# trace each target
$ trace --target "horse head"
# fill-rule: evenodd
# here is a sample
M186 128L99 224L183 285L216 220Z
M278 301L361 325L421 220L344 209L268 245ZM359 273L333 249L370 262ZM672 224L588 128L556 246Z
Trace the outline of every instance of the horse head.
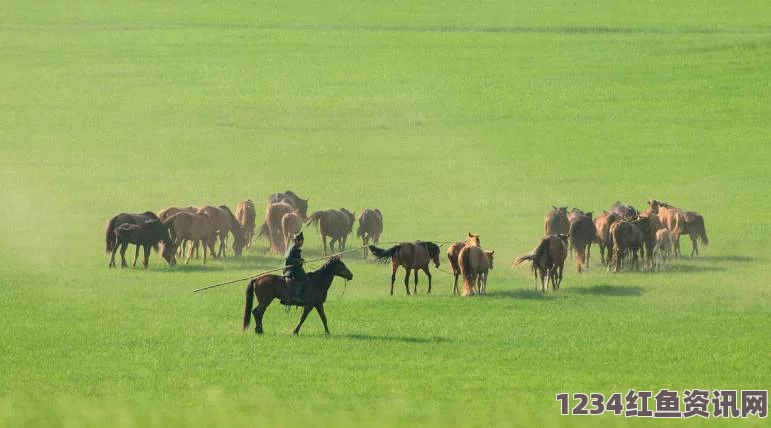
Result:
M468 237L465 242L465 245L470 246L482 247L481 246L480 236L477 234L473 234L469 231L468 236Z
M494 250L492 251L484 251L485 254L488 259L490 266L491 271L493 269L494 255Z
M336 276L340 276L346 280L353 280L353 274L342 261L340 256L330 258L326 265L331 269L332 269L332 273Z
M424 246L428 253L430 258L434 263L436 268L439 268L440 264L440 247L436 244L432 242L421 242L420 244Z

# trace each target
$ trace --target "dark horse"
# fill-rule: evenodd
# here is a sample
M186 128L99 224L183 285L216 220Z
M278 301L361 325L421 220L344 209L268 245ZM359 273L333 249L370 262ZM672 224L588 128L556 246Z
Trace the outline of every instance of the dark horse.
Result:
M330 335L323 305L327 297L327 293L335 276L339 276L350 281L354 276L339 257L332 257L319 269L308 274L309 285L304 295L304 304L299 304L290 300L285 277L278 275L264 275L251 280L246 289L245 309L242 328L244 332L248 328L252 314L255 320L255 333L263 334L262 319L266 309L275 298L279 298L282 303L303 307L303 312L300 320L293 333L295 335L299 334L299 330L310 312L315 308L323 323L326 335ZM257 297L258 304L256 308L252 309L254 297Z
M175 253L168 227L158 220L148 220L140 225L125 223L115 228L114 232L116 239L115 245L113 247L109 267L115 266L115 254L120 245L121 261L121 268L126 267L125 253L129 243L136 246L135 258L132 266L136 266L140 246L144 247L144 257L143 264L145 269L147 269L150 250L152 248L158 251L159 242L164 242L162 257L172 266L176 265Z
M111 253L116 244L116 240L115 229L121 225L126 223L130 224L139 225L143 224L147 221L152 220L159 220L159 217L154 213L150 211L146 211L146 212L139 214L120 213L110 219L107 224L105 232L106 248L106 252Z
M429 264L432 260L437 268L440 266L439 256L440 252L439 246L431 242L426 242L418 241L414 243L405 242L399 244L386 250L381 249L373 245L368 246L370 250L377 260L383 263L390 259L392 265L391 286L391 290L390 294L393 295L393 289L395 280L396 272L399 266L403 266L406 270L405 281L406 294L410 295L408 283L411 269L415 269L414 278L414 293L417 293L418 271L422 269L427 275L429 284L427 294L431 294L431 281L432 277L429 270Z

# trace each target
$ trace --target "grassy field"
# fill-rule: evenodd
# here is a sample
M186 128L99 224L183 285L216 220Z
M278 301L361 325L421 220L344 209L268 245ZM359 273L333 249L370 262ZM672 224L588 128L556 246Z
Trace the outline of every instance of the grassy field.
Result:
M672 389L768 389L771 384L771 310L768 209L771 115L771 6L766 2L615 1L447 2L231 2L9 2L0 9L0 202L3 210L0 235L0 426L127 427L208 426L545 426L646 425L646 421L610 415L580 418L560 416L555 394ZM497 257L486 297L450 297L451 276L434 270L434 294L426 297L423 275L418 296L406 297L399 273L394 297L388 296L389 268L351 255L345 258L355 280L334 283L327 308L332 338L325 338L317 315L310 316L298 338L289 336L300 315L275 305L265 314L265 336L241 335L244 283L193 294L195 288L280 266L281 258L267 253L263 242L243 257L169 268L154 254L149 269L108 270L103 227L112 214L191 204L229 204L251 197L260 208L268 194L289 188L310 199L310 209L379 207L385 216L384 240L456 240L474 231ZM670 272L608 274L600 265L596 246L590 273L578 275L571 260L560 292L536 293L527 270L510 268L512 258L530 251L543 233L543 216L553 204L598 212L618 199L641 208L653 197L703 213L711 242L699 258L677 260ZM306 232L306 259L321 255L320 238L312 228ZM760 418L709 423L761 426ZM665 422L673 426L697 424L690 420Z

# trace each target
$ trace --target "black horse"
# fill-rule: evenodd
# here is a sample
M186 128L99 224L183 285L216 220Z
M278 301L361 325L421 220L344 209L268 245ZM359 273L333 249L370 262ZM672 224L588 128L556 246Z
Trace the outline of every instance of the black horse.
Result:
M324 326L325 334L330 335L323 306L334 277L338 276L350 281L354 276L339 257L332 257L319 269L308 274L308 286L303 296L303 303L296 302L291 300L285 278L279 275L264 275L251 280L246 289L245 309L242 328L245 332L253 315L255 320L255 333L263 334L262 319L266 309L275 298L279 298L283 303L303 307L303 312L300 321L292 334L298 335L301 327L310 312L315 308L319 314ZM258 302L257 308L252 309L255 295Z
M154 213L150 211L143 212L145 213L137 214L121 213L111 218L107 223L105 232L106 248L106 252L108 253L112 252L116 244L116 240L115 229L123 224L128 224L141 225L150 220L159 220L159 217Z
M158 220L151 219L140 225L124 223L114 229L115 241L112 250L111 259L108 267L115 267L115 254L119 245L121 253L121 268L126 267L125 253L129 243L136 246L135 258L132 266L136 267L140 246L144 247L144 259L143 264L145 269L147 269L150 250L152 248L158 251L159 242L164 242L162 257L172 266L176 265L175 250L168 227Z

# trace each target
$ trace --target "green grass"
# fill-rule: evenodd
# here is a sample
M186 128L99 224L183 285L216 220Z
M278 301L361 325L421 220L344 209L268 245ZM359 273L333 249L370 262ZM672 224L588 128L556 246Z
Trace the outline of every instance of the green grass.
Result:
M0 203L4 212L0 229L0 426L362 426L420 426L639 425L646 422L609 415L584 419L560 416L555 394L671 389L768 389L771 379L767 195L771 189L769 169L771 34L767 2L601 2L590 5L552 0L545 2L426 3L402 2L279 3L131 2L8 3L0 12ZM226 203L252 197L259 207L269 193L289 188L310 199L310 209L379 207L385 218L384 240L453 240L475 231L497 256L486 297L451 298L451 276L434 270L434 295L425 296L426 278L421 275L420 296L406 297L399 273L393 298L388 295L389 268L347 256L355 280L334 282L327 311L333 336L326 340L318 316L311 314L298 339L289 336L300 315L273 305L265 315L265 337L240 334L244 283L193 294L195 288L273 268L282 260L263 251L264 242L241 258L168 268L154 255L149 270L107 270L103 229L111 215L176 205ZM570 261L561 291L545 295L535 292L527 270L509 268L511 259L532 249L542 233L542 217L553 204L599 211L620 200L641 208L651 196L704 214L711 243L698 259L678 259L669 272L608 274L595 260L589 273L578 275ZM306 258L320 255L320 239L312 230L306 238ZM760 425L759 418L732 422L745 426Z

